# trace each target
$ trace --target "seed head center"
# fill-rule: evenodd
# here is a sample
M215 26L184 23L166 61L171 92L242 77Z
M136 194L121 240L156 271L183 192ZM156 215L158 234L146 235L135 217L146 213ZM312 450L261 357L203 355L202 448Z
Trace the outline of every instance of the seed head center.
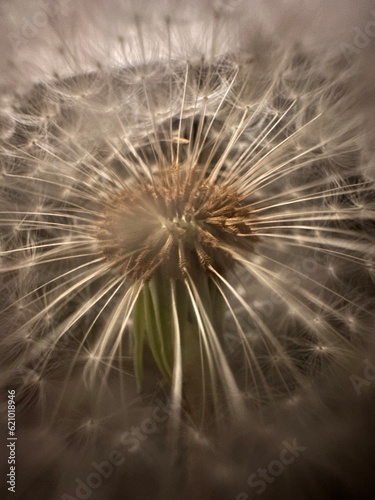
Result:
M102 251L113 266L134 278L148 279L155 270L161 267L169 276L182 277L189 273L193 275L198 272L206 271L211 267L220 268L233 264L235 253L253 247L254 237L251 228L251 211L240 193L224 184L210 182L195 175L171 175L154 179L152 183L142 183L125 189L113 196L108 198L97 236Z

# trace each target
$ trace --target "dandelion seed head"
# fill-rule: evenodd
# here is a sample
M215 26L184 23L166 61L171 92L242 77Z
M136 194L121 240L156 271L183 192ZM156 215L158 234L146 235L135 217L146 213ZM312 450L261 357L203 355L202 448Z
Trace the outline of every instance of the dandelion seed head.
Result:
M139 405L146 405L151 415L155 396L169 397L173 407L165 434L180 436L188 448L213 459L206 467L214 482L236 483L236 468L215 460L217 448L224 449L235 433L246 428L252 455L254 442L262 443L277 456L286 428L320 422L330 412L326 394L341 387L371 348L374 323L374 208L373 160L366 139L365 114L358 101L361 93L356 62L347 61L336 45L321 43L306 25L306 38L297 27L287 34L270 10L257 4L251 13L246 2L211 2L152 5L148 2L113 2L109 13L98 2L69 4L66 14L50 18L48 25L14 56L13 68L0 76L4 88L0 119L0 198L2 305L0 345L6 383L16 376L26 409L38 392L38 410L52 433L58 432L67 447L83 450L100 442L102 418L116 412L116 447ZM10 14L17 7L8 6L9 25L18 26ZM151 450L152 435L143 450Z

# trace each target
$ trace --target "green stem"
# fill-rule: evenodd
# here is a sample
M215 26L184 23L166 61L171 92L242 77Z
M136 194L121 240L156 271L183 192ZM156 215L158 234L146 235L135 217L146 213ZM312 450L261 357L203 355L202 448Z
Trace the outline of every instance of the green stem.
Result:
M144 361L143 353L146 346L150 349L154 361L162 377L159 382L171 384L174 371L174 345L176 336L175 325L173 320L171 279L165 277L162 271L158 270L144 286L137 300L133 315L133 351L134 367L138 389L141 390L143 381ZM175 281L177 315L181 339L184 405L188 408L192 418L202 420L205 410L202 405L204 391L208 401L212 400L209 391L209 381L207 355L205 351L195 311L187 288L182 278ZM195 285L199 293L205 312L217 335L220 336L223 328L224 313L225 309L223 299L208 274L202 272L195 280Z

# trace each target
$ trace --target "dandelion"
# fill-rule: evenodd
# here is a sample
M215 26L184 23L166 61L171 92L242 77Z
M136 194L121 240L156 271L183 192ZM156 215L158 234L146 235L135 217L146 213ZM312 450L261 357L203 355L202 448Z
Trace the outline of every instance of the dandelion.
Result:
M20 93L5 93L0 125L1 183L1 268L4 290L1 345L4 382L17 381L25 406L35 401L47 423L67 436L79 436L78 442L87 444L102 422L118 411L107 393L112 391L128 405L128 374L134 377L139 395L146 394L149 386L168 395L174 408L173 421L203 431L229 422L266 421L272 413L308 399L321 409L325 406L323 390L327 383L343 379L354 370L362 353L371 348L374 319L374 184L369 173L364 116L359 106L357 66L335 51L326 53L294 43L279 46L277 38L259 33L259 45L232 39L223 47L224 34L234 35L232 11L246 8L239 2L223 9L215 2L206 35L200 35L185 54L177 38L188 36L179 25L188 8L149 19L132 6L121 7L134 15L127 20L127 32L110 40L111 63L62 47L56 69ZM112 406L106 418L102 414L104 405ZM82 398L83 411L73 407ZM184 21L194 37L194 27Z

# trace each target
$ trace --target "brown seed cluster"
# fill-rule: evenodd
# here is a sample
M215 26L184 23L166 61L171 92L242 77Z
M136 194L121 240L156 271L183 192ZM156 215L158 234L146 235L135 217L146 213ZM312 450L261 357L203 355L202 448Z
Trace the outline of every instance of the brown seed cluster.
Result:
M203 177L195 170L183 175L182 169L170 168L169 172L154 178L151 182L141 182L108 199L103 219L97 235L100 247L108 260L117 268L134 279L148 279L156 269L160 268L170 277L185 277L188 273L192 276L212 266L217 270L233 265L231 249L237 252L251 249L254 241L254 236L251 229L251 209L240 194L221 182L215 183Z

